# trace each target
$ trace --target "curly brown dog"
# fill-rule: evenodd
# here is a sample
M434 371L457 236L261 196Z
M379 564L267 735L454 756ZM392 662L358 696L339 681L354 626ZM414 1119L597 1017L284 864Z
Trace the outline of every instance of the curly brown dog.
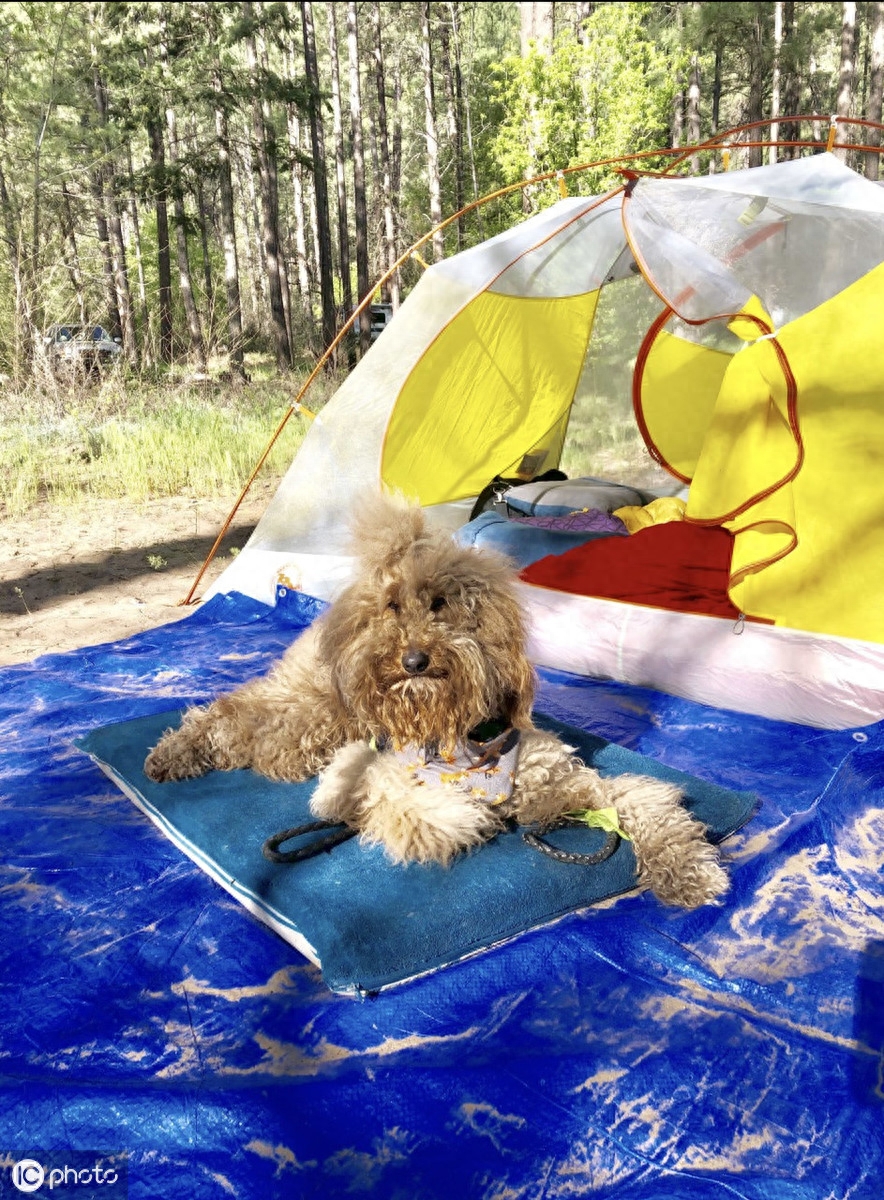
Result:
M728 878L702 828L682 804L675 786L635 774L603 779L555 736L533 728L531 716L535 677L525 653L525 631L510 562L496 554L459 546L448 533L429 526L420 507L381 497L367 501L354 528L359 566L353 582L268 673L208 705L187 710L179 729L167 731L146 758L145 773L155 781L186 779L217 769L251 768L274 780L298 781L321 774L310 808L319 817L352 825L365 841L382 845L394 861L446 862L497 834L509 819L544 830L573 810L615 807L621 828L634 842L640 883L664 902L689 907L712 902L728 888Z

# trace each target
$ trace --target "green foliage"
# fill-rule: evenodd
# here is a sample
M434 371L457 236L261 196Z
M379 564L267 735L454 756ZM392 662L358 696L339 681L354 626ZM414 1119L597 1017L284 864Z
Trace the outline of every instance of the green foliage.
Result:
M610 159L666 145L675 81L673 56L650 40L646 29L652 6L644 3L598 5L586 23L584 41L578 41L569 29L559 34L551 51L535 44L525 58L512 56L499 65L497 92L505 114L491 145L504 182L508 183L570 166ZM604 168L588 173L585 184L594 192L617 182L617 176Z

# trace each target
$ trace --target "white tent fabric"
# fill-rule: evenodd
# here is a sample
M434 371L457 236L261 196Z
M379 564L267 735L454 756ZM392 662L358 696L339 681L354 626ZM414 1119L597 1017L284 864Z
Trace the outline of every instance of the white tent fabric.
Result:
M386 432L403 388L426 350L483 293L529 299L583 295L636 277L638 260L657 293L685 319L679 331L686 340L704 337L688 323L738 311L757 297L778 328L839 293L884 260L884 191L825 154L770 166L705 177L640 179L634 184L625 213L622 195L565 199L505 233L427 269L391 324L312 423L300 450L246 547L207 594L238 591L273 605L279 589L291 587L331 600L353 571L347 520L363 495L383 487L381 465ZM748 623L735 633L732 622L559 593L522 586L532 631L532 654L538 665L652 687L707 704L825 727L851 727L884 718L884 645ZM427 511L433 519L454 530L468 519L473 497L456 497ZM623 338L622 357L631 366L639 345L634 334ZM823 235L836 210L838 241ZM586 370L579 388L592 386Z

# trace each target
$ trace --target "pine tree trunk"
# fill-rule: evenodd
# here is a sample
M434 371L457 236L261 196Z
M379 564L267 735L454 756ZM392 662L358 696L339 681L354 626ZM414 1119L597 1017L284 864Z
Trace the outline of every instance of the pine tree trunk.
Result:
M264 283L266 272L261 242L260 221L253 158L250 149L247 161L241 163L237 175L239 182L242 207L247 214L246 221L247 232L246 241L248 264L249 291L253 326L264 333L265 328L267 304ZM241 144L250 146L250 136L247 124Z
M430 20L430 0L424 0L421 6L421 59L423 79L426 139L426 147L430 221L433 228L442 222L438 135L436 119ZM444 257L444 233L437 229L432 239L434 261L440 262Z
M90 172L90 186L92 195L97 236L102 260L105 288L105 300L107 315L101 319L107 323L112 337L122 337L123 330L122 319L119 307L114 255L111 246L109 228L105 204L106 192L103 166L99 165Z
M184 309L189 333L190 350L199 372L205 374L207 366L205 342L203 336L200 318L194 294L187 239L187 222L181 181L177 173L180 164L177 131L177 117L174 109L170 104L166 109L166 120L170 162L176 172L173 188L173 211L176 241L176 249L179 277L179 291Z
M471 183L472 199L476 202L480 197L472 121L471 91L469 84L464 88L463 99L463 106L464 126ZM456 45L460 46L460 25L456 3L450 3ZM484 240L485 232L483 206L479 206L474 212L480 240ZM460 52L458 48L457 53L460 60Z
M526 2L522 0L519 5L520 11L520 25L521 57L527 57L531 42L540 43L545 42L547 53L551 49L554 33L554 3L546 2Z
M389 141L388 137L386 91L380 5L379 0L374 0L372 7L372 19L374 31L374 51L375 72L378 100L378 114L376 143L379 160L378 169L382 178L383 218L386 256L385 273L392 268L397 260ZM387 284L387 295L395 311L399 305L399 287L398 272L395 272Z
M764 44L762 15L756 7L751 20L750 29L750 62L747 117L748 124L763 120L764 70ZM759 146L750 146L748 152L748 166L753 167L760 166L763 161L763 149ZM757 141L761 131L757 128L750 130L750 140Z
M62 207L61 211L63 250L64 259L73 291L77 301L80 323L87 324L87 312L85 290L71 205L71 197L66 182L62 181Z
M850 117L856 75L857 23L857 6L854 0L844 0L842 8L841 42L838 87L836 103L836 115L840 117ZM833 153L846 163L848 153L846 149L836 149ZM836 141L841 140L847 132L843 129L836 136Z
M692 145L699 143L701 136L700 109L700 81L699 56L695 51L691 58L686 114L687 120L687 133L688 143ZM693 154L690 160L690 172L695 175L699 173L700 167L699 155Z
M244 364L242 315L233 187L228 119L223 97L223 82L217 62L213 75L213 89L217 98L215 105L215 124L217 144L219 195L219 208L225 268L224 274L227 309L228 351L229 364L232 372L241 378L245 375Z
M159 303L159 357L161 362L168 364L172 363L174 330L173 323L171 272L171 253L168 214L168 185L165 158L165 149L160 122L156 118L148 121L148 131L154 177L156 222L157 228L158 299Z
M287 110L287 123L291 169L292 201L295 225L295 251L298 287L302 310L307 317L311 335L313 331L312 289L307 234L308 219L305 206L303 157L301 123L297 108L289 103ZM290 63L290 73L294 72Z
M97 207L101 209L108 241L105 255L109 254L110 274L116 302L111 307L112 336L120 338L127 360L132 363L137 363L137 350L133 312L119 206L117 199L116 177L111 143L108 134L108 96L99 58L98 43L100 36L96 6L90 5L88 11L90 34L89 42L92 73L92 93L99 124L100 141L103 149L103 160L93 172L93 184ZM102 194L99 199L98 187Z
M28 286L22 262L21 237L18 214L7 189L6 176L2 164L0 164L0 210L2 214L3 232L13 278L15 298L14 340L12 350L12 367L15 380L19 382L32 358L38 341L28 294Z
M302 25L306 76L310 94L310 128L313 165L322 320L322 344L326 350L336 337L336 319L333 284L331 239L325 158L325 145L322 121L314 23L311 0L301 0Z
M246 39L247 58L252 90L252 143L255 165L260 181L261 236L267 280L267 288L276 361L280 371L288 371L292 364L290 335L283 292L278 202L278 188L275 138L272 127L265 120L262 102L263 89L258 74L258 53L254 35L250 33ZM250 0L243 0L242 9L244 18L250 25L254 22L253 6Z
M350 257L348 208L345 175L345 155L338 46L337 25L334 4L326 4L328 24L329 50L335 157L339 265L342 303L345 321L352 315L353 302Z
M453 158L455 190L455 211L459 214L464 206L464 174L462 118L462 83L459 58L459 44L456 36L457 28L457 2L448 5L452 26L451 34L445 21L440 22L440 37L442 53L442 68L447 110L447 126L448 142ZM465 227L463 215L459 215L456 224L457 248L458 252L464 248Z
M871 0L869 7L870 72L869 85L868 119L880 123L882 119L882 102L884 102L884 4L879 0ZM878 180L880 175L880 154L866 154L865 175L870 180ZM870 146L881 146L881 129L870 128L865 131L865 140Z
M135 252L135 258L141 326L141 337L140 341L142 357L150 366L154 360L151 314L148 304L139 216L136 198L132 187L133 171L133 163L131 142L127 142L128 190L126 208L131 225L132 240Z
M711 125L710 134L713 136L718 133L720 122L720 112L722 89L723 50L720 42L716 42L711 97Z
M368 294L370 286L368 251L368 221L366 195L362 105L359 64L357 5L354 0L349 0L347 8L348 58L349 72L349 96L351 119L351 136L353 156L355 241L358 301L362 302ZM359 320L359 340L360 350L363 354L370 348L370 314L364 311Z
M785 115L799 115L801 84L797 54L797 34L795 0L784 0L783 11L782 84L782 106ZM799 140L801 134L800 123L793 121L780 122L780 139L786 142L794 142ZM779 158L792 159L799 157L800 151L796 146L783 146Z
M770 141L775 144L779 138L779 124L777 119L781 114L781 83L783 47L784 9L783 0L777 0L774 4L774 54L772 72L770 113L772 118L770 128ZM768 152L770 164L776 163L778 158L778 149L776 145L771 145Z

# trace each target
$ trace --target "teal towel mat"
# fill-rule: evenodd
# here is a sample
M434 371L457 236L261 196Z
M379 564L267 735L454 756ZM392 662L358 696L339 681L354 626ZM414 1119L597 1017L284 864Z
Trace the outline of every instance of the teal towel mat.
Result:
M518 831L505 833L446 868L430 865L393 866L379 848L363 846L354 838L301 863L273 864L261 852L268 836L312 820L308 803L316 781L299 784L274 783L250 771L215 772L198 779L157 785L141 770L146 754L165 729L178 725L181 713L175 710L97 729L74 743L94 760L172 842L254 914L320 967L327 986L337 992L367 994L440 968L636 886L635 861L631 844L624 840L606 862L592 866L558 862L526 844ZM534 715L537 725L557 733L603 775L644 774L675 783L684 789L686 806L706 825L710 841L718 842L749 820L756 802L753 795L724 789L552 719ZM572 828L550 835L561 847L590 854L602 848L605 836L599 829Z

